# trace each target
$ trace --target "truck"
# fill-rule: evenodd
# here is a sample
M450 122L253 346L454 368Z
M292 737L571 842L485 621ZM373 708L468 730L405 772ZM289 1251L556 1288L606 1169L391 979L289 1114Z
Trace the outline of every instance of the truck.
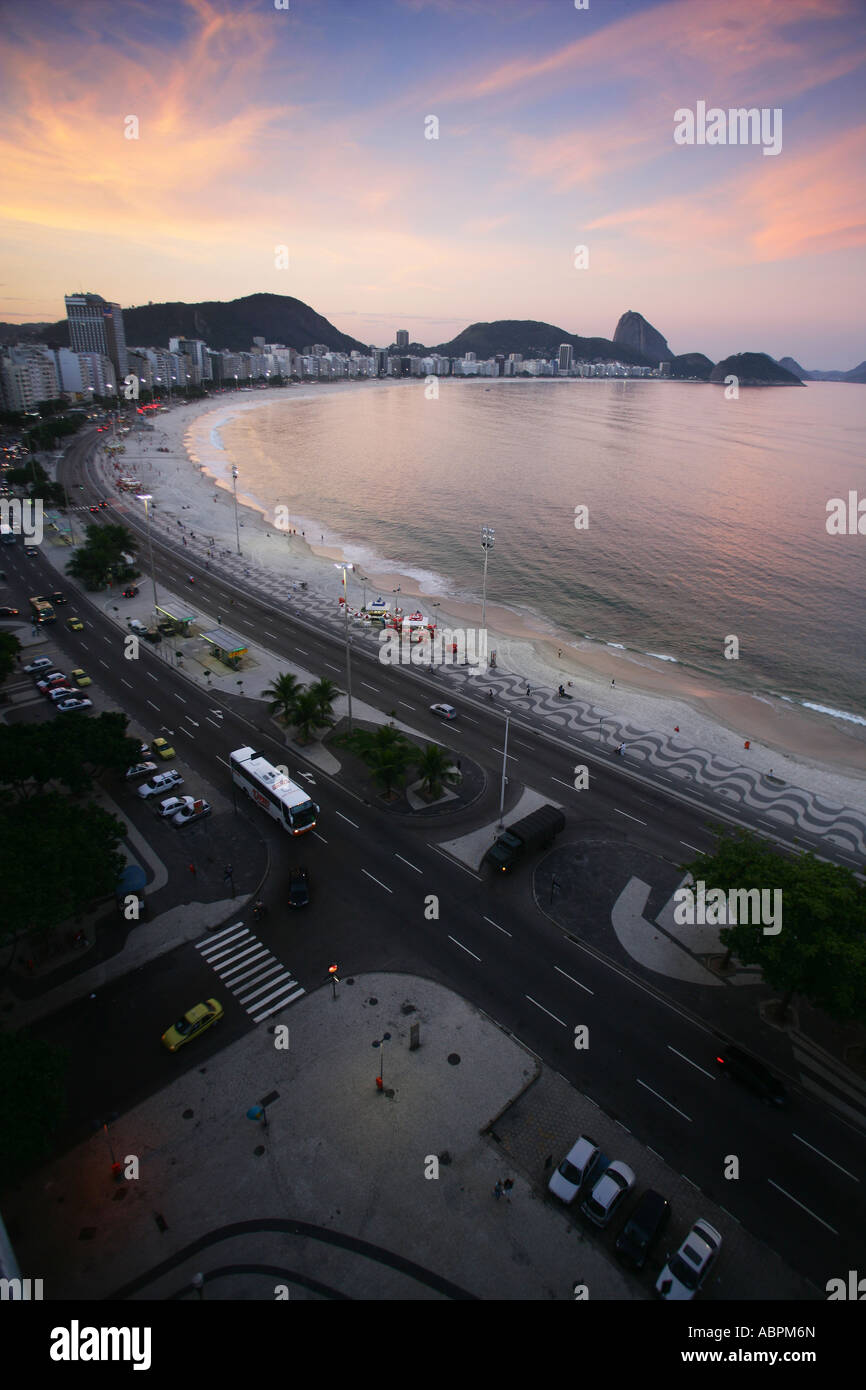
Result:
M562 809L546 803L505 830L485 853L483 861L488 863L496 870L506 874L524 855L551 846L555 837L565 826L565 817Z

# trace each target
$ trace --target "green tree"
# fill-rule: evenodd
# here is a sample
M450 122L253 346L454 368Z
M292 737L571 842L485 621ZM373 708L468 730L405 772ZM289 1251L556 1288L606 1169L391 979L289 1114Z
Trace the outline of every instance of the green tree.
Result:
M422 787L431 799L436 799L441 795L444 782L452 783L459 780L459 775L453 767L451 756L440 746L432 744L426 746L414 762L420 776Z
M269 714L274 715L279 715L289 726L293 721L300 688L296 676L286 673L277 675L271 685L262 691L262 697L269 701Z
M742 922L719 929L720 942L744 965L758 965L768 983L782 992L780 1012L783 1019L794 996L799 994L837 1019L866 1021L866 892L850 869L821 861L811 853L800 854L793 862L781 857L758 837L742 830L720 831L715 854L701 854L685 866L695 879L726 893L733 889L781 890L781 931L767 935L761 926Z
M4 1187L22 1177L50 1154L52 1137L65 1112L64 1080L68 1062L68 1053L39 1040L8 1032L0 1032L0 1186Z
M293 722L303 742L309 742L316 730L333 724L334 720L322 713L321 701L312 687L301 690L298 694L295 703L293 718Z
M114 710L89 719L83 712L69 713L47 723L0 725L0 786L10 789L17 798L36 796L50 783L59 783L76 796L89 790L95 777L108 770L121 773L138 759L139 741L126 734L128 720L125 714Z
M309 687L310 692L314 695L319 711L328 725L333 724L333 703L340 693L339 689L329 678L320 678Z
M17 637L9 632L0 632L0 686L4 682L16 667L17 663L16 657L21 651L21 645Z
M67 566L67 573L81 580L90 591L105 589L112 580L122 581L135 577L137 573L135 566L126 559L127 555L134 557L139 542L124 526L115 524L102 525L88 524L85 542L76 552Z

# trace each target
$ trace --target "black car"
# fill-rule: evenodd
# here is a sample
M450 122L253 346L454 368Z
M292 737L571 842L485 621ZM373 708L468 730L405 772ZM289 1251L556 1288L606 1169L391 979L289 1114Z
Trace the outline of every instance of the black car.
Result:
M18 616L19 610L16 608L8 606L2 606L0 609L0 617L7 617Z
M758 1060L735 1046L728 1046L719 1050L716 1056L716 1062L720 1069L760 1097L765 1104L773 1104L781 1108L788 1104L788 1095L782 1083Z
M67 599L64 593L60 591L54 591L49 597L51 602L56 605L61 605L66 603Z
M134 585L130 585L122 591L122 596L126 598L131 598L136 596L139 591L138 587Z
M290 870L288 901L290 907L297 908L307 906L310 901L310 889L308 872L303 866Z
M619 1259L636 1270L643 1269L653 1246L667 1225L670 1215L670 1204L662 1195L650 1189L644 1192L628 1221L617 1238L615 1249Z

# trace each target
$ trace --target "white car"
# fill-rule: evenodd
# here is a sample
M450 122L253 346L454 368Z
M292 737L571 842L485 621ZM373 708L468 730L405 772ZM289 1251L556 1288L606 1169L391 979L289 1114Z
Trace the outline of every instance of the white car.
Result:
M457 718L457 712L455 708L448 704L444 703L434 703L429 707L431 712L446 720L451 720Z
M611 1163L594 1185L590 1196L581 1203L581 1212L597 1226L606 1226L621 1206L635 1182L635 1174L624 1162L617 1160Z
M582 1135L569 1151L552 1176L548 1184L548 1190L566 1204L571 1203L577 1195L590 1169L600 1152L595 1140L589 1136Z
M129 768L125 774L126 780L132 780L145 775L149 775L157 771L157 763L150 761L144 761L136 764Z
M701 1217L694 1224L691 1230L677 1251L668 1261L662 1270L655 1285L656 1292L664 1299L670 1301L681 1301L692 1300L703 1284L719 1253L722 1243L722 1236L705 1220Z
M143 798L148 798L170 790L174 787L182 785L184 780L180 773L173 769L155 775L151 780L136 788L138 795Z
M52 659L46 656L41 656L34 659L35 660L23 668L25 673L31 674L51 668L54 664Z
M76 697L77 691L73 688L60 686L47 691L45 693L48 699L54 703Z
M176 827L180 827L194 820L205 817L211 813L210 805L205 801L188 796L182 798L183 805L172 818L172 822Z
M179 811L184 808L186 803L191 798L173 796L163 800L159 804L156 809L156 815L160 818L167 818L172 817Z
M56 704L59 711L68 712L92 707L92 701L86 698L75 696L69 698L57 701Z

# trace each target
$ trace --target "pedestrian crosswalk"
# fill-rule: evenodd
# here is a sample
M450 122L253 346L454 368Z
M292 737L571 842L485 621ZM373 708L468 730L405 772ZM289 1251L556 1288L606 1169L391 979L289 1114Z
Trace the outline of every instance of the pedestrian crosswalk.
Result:
M281 962L239 921L196 943L198 951L256 1022L260 1022L297 1000L305 991Z
M798 1031L792 1030L791 1037L794 1058L800 1070L800 1081L806 1091L815 1096L859 1128L866 1129L866 1080Z

